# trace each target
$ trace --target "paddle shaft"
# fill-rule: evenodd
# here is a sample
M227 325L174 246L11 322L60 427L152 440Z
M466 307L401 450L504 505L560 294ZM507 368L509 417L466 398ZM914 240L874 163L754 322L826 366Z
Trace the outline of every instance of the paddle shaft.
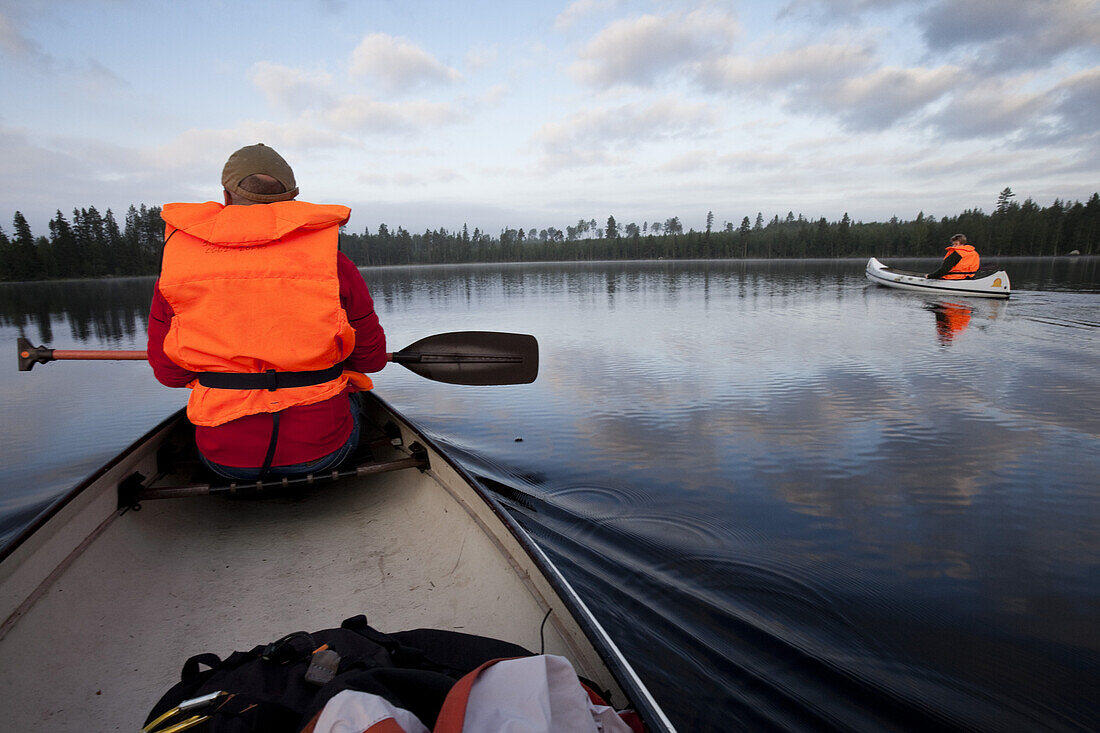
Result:
M147 360L147 351L101 350L77 350L43 349L49 353L45 361L66 360L132 360L143 361ZM30 358L31 353L26 350L20 350L20 358Z
M469 331L439 334L422 339L398 352L387 353L387 361L396 363L428 379L448 383L467 385L497 385L530 383L536 378L538 369L538 346L534 337L523 334ZM28 372L37 363L61 360L118 360L143 361L148 359L147 351L101 350L70 350L35 347L25 338L18 338L19 370Z
M145 361L149 358L146 350L74 350L52 349L37 347L34 352L25 349L20 351L20 359L30 359L33 353L39 357L35 363L44 363L48 361L71 360L92 360ZM399 361L394 359L392 353L387 353L387 362Z
M20 359L29 359L37 355L36 363L44 363L48 361L71 360L96 360L147 361L149 352L142 350L74 350L52 349L44 347L36 347L32 350L24 349L20 350ZM432 363L459 363L463 362L476 363L522 363L522 357L512 356L453 354L424 354L420 353L408 354L398 353L387 353L387 362L403 364Z

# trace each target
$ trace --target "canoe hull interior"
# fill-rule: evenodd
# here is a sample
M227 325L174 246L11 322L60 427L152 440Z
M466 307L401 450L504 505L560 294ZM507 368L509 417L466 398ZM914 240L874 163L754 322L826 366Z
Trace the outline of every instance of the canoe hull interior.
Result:
M887 287L904 290L954 296L1006 299L1011 296L1011 285L1007 273L1001 270L979 278L967 280L928 279L923 274L889 267L880 262L875 258L870 258L865 271L866 278L874 283Z
M151 706L177 679L183 662L196 653L244 650L294 631L338 626L343 619L361 613L379 630L448 629L509 640L538 653L541 649L570 658L580 674L611 690L623 705L622 673L591 640L590 620L577 613L571 589L524 543L524 537L456 468L428 446L431 467L337 481L289 496L233 501L217 496L143 502L140 511L117 512L117 483L136 470L149 477L156 472L156 446L188 433L186 422L179 419L151 435L148 442L77 493L0 562L0 596L4 623L0 645L0 717L11 730L138 730ZM367 400L376 420L393 422L395 416L383 402ZM423 437L401 421L402 441L406 447Z

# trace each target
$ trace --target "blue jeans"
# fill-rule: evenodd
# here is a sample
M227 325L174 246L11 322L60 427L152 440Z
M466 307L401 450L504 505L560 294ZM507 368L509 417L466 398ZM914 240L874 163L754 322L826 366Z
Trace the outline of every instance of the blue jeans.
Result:
M350 405L353 421L353 428L347 442L332 453L312 461L296 464L280 466L271 466L268 470L268 477L276 478L289 477L299 477L327 471L341 464L358 446L361 428L360 405L357 395L353 393L350 400ZM263 467L235 467L222 465L209 460L199 452L199 456L203 464L220 476L233 480L255 481L259 479Z

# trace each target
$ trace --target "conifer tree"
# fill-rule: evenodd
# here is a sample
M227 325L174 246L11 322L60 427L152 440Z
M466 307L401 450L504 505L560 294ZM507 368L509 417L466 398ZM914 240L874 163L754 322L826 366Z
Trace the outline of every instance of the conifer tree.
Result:
M131 274L125 267L124 262L122 234L111 210L107 209L103 222L104 274L115 276Z
M69 223L58 208L54 217L49 223L51 249L57 264L57 277L74 277L77 273L74 269L77 258L73 233Z
M13 218L13 236L11 242L13 280L29 280L39 278L42 274L38 259L35 241L28 223L26 219L20 211L16 211Z
M0 228L0 281L8 281L14 279L12 258L13 256L11 242L1 226Z
M94 235L89 224L90 220L85 209L74 209L72 229L74 246L74 250L76 257L73 268L73 275L77 277L84 277L94 274L92 270L93 264Z

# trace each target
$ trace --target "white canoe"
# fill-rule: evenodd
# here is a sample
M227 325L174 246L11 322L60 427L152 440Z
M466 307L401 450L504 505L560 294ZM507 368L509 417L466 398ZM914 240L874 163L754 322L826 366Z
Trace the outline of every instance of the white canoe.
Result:
M294 631L334 627L359 613L382 632L431 627L493 637L570 659L579 674L611 692L613 705L634 708L653 732L674 729L619 649L554 565L504 509L403 417L376 396L363 400L369 423L389 430L374 444L376 459L348 478L303 487L301 495L235 502L214 494L154 501L151 494L205 494L211 489L188 476L190 462L170 457L193 454L193 432L181 412L163 423L73 491L0 553L0 712L4 730L42 731L139 730L152 705L178 680L181 663L196 653L244 650ZM134 491L141 495L140 511L119 509L133 500Z
M931 279L925 277L923 273L912 272L889 267L872 257L867 264L865 273L868 280L879 285L904 290L975 297L1008 299L1011 293L1011 285L1007 274L1003 269L975 279L961 280Z

